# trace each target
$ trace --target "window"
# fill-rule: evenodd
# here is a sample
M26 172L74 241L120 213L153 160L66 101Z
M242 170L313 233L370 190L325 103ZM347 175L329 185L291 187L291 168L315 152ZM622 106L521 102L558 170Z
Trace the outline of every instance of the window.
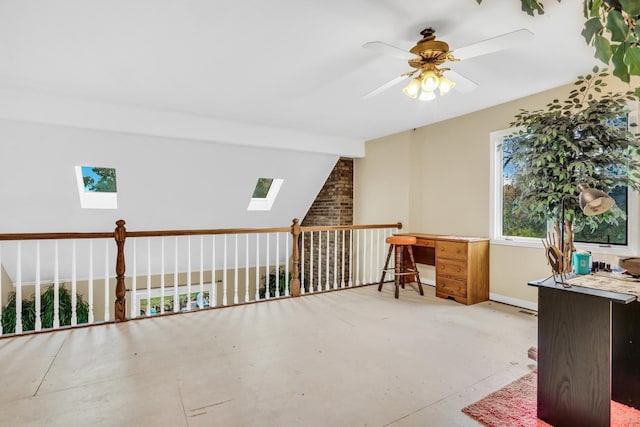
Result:
M117 193L116 170L112 168L89 166L76 166L75 168L79 195L81 204L81 208L108 209L117 209Z
M509 163L510 153L518 142L518 138L523 138L527 136L511 136L518 130L513 128L491 133L492 186L491 191L491 234L492 242L501 244L542 247L541 240L545 238L548 231L553 231L553 224L548 224L543 220L536 221L530 219L522 213L513 212L513 201L517 195L515 187L512 185L517 166ZM614 188L609 194L615 199L617 205L633 220L621 220L617 225L603 223L593 232L589 226L574 234L574 241L579 250L589 250L600 253L623 254L635 253L637 249L637 235L636 221L632 218L637 218L638 206L638 195L624 187L619 186Z
M267 210L271 210L280 189L283 183L283 179L267 178L258 178L257 182L251 197L247 210L263 211Z

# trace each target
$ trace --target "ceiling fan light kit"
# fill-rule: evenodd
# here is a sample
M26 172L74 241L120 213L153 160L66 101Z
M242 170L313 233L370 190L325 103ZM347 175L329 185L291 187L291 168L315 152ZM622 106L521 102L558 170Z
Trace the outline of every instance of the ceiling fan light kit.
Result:
M408 64L416 70L407 74L411 76L419 71L419 76L415 78L402 90L406 95L413 99L417 98L420 100L432 100L436 98L435 91L438 90L441 96L450 91L456 84L445 77L443 73L450 69L446 68L441 69L437 67L448 61L456 61L447 43L435 39L435 29L428 27L420 33L424 37L409 51L417 56L408 60Z

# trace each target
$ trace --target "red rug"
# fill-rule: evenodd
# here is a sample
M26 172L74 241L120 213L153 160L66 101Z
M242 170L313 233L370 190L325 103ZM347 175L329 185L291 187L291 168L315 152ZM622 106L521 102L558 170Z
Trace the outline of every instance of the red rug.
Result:
M489 427L552 427L547 423L537 418L536 373L532 372L515 381L501 389L487 396L481 400L462 409L463 412ZM640 427L640 411L612 400L611 426L616 427Z

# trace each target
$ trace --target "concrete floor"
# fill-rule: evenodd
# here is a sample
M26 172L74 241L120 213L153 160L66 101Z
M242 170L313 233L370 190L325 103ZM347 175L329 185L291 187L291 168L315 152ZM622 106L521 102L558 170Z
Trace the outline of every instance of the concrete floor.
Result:
M536 345L537 317L510 306L492 302L466 306L434 297L434 289L426 285L424 298L410 288L401 291L399 300L394 300L391 284L379 294L375 286L194 313L0 340L0 426L260 426L479 426L460 409L532 370L535 364L526 357L528 348Z

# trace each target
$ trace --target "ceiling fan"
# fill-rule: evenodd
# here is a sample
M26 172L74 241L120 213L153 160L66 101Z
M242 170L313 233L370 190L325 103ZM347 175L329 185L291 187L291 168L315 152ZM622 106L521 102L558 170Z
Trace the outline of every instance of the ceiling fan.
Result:
M477 84L452 70L442 66L444 63L463 60L519 46L533 37L533 33L527 29L520 29L488 39L451 51L448 44L440 40L436 40L434 28L428 27L419 33L423 36L409 52L381 41L375 41L366 43L362 46L378 53L389 55L402 59L408 60L408 65L415 69L400 75L365 95L363 99L369 99L409 78L414 77L403 90L408 97L424 100L431 100L436 98L436 89L442 96L455 87L461 92L467 92L476 88ZM451 80L444 75L445 71L454 80Z

